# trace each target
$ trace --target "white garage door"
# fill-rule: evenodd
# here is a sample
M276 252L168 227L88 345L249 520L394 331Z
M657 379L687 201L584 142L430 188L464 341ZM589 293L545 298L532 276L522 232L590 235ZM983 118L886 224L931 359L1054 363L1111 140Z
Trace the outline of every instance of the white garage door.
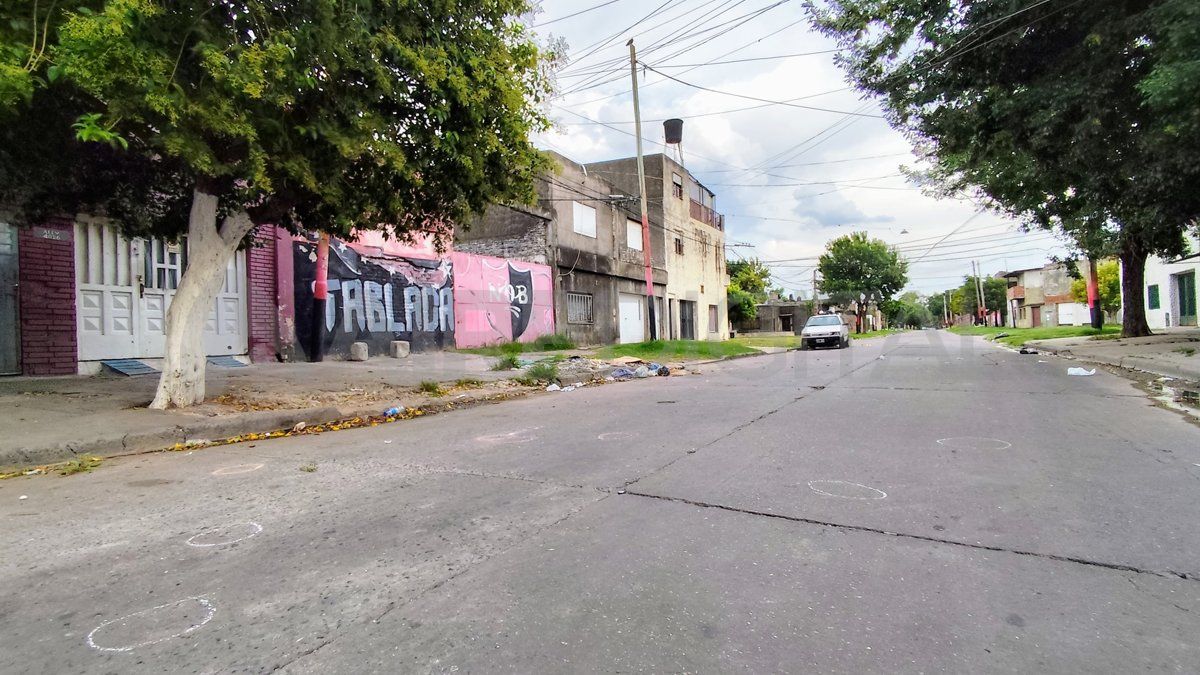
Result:
M645 340L644 302L644 296L622 293L619 296L619 315L620 343L624 344L641 342Z
M126 239L112 227L96 222L76 222L75 243L77 287L77 324L79 361L124 358L160 358L164 356L166 313L186 263L183 247L158 240ZM204 329L204 347L208 355L244 354L247 350L246 265L244 252L239 251L227 268L225 281L214 302Z

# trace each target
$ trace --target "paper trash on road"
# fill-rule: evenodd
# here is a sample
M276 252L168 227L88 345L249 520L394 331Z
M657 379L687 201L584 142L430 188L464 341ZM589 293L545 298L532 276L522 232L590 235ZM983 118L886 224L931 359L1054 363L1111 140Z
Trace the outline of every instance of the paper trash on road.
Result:
M633 364L637 364L644 363L644 360L636 357L628 356L622 356L610 360L609 363L615 366L627 366Z
M1068 375L1075 376L1093 376L1096 372L1095 368L1089 371L1079 367L1072 367L1067 369Z
M544 389L549 392L553 392L560 391L562 388L557 384L551 384Z

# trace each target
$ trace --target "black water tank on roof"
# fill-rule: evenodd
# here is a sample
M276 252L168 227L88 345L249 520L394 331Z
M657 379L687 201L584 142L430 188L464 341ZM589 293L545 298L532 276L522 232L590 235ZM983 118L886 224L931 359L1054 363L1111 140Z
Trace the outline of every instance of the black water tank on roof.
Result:
M668 144L679 144L682 140L683 119L673 118L664 121L665 142Z

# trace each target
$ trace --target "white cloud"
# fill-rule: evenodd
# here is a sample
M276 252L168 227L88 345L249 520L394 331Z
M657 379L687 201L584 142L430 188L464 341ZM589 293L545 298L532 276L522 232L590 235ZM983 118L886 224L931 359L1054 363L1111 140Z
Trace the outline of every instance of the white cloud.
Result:
M738 254L771 260L806 259L776 264L776 274L789 290L807 289L815 259L830 239L860 229L901 247L913 260L942 236L972 217L976 207L963 201L927 197L898 175L901 164L914 164L906 139L882 120L775 105L715 115L704 114L759 106L756 101L690 88L649 72L640 89L645 138L662 140L661 118L678 117L685 119L683 147L688 168L717 194L718 210L727 214L728 241L754 245L732 249ZM806 20L769 38L764 36L804 17L800 2L782 5L725 34L712 33L695 49L669 59L670 54L693 43L686 40L655 50L656 44L695 29L704 30L753 9L742 6L714 19L717 9L698 0L682 0L618 38L588 58L572 62L559 83L568 88L591 78L568 75L603 70L597 80L614 79L608 84L565 96L550 110L561 126L535 140L583 162L633 155L635 148L626 40L636 32L651 29L636 37L641 61L656 66L763 57L832 49L832 42L810 30ZM782 59L753 61L695 68L663 68L665 72L694 85L775 101L831 92L794 103L842 111L857 111L865 102L849 86L830 53ZM911 287L927 292L955 285L969 269L969 257L979 257L986 272L1034 266L1064 249L1043 233L1015 235L1016 224L993 214L982 214L910 268ZM545 27L577 50L616 32L648 13L650 6L626 0ZM537 21L551 20L595 5L594 0L547 0ZM605 122L622 131L590 123L566 110ZM655 28L655 22L674 16L680 19ZM863 112L878 114L877 105L868 102ZM662 151L661 146L646 143L646 153ZM752 45L727 56L722 55L748 43Z

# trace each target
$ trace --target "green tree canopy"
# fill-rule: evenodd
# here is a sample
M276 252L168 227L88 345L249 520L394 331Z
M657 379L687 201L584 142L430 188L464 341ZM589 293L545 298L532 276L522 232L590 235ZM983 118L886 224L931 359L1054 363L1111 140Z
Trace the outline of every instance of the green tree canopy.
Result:
M268 223L347 235L358 229L382 229L394 235L430 234L442 241L455 226L490 203L534 199L533 178L544 162L527 139L545 124L539 107L549 91L538 49L516 16L528 10L526 0L472 0L454 3L390 0L351 6L332 0L213 2L206 1L112 0L61 7L21 1L0 11L0 107L6 121L0 191L26 222L48 207L62 212L97 211L122 218L118 225L171 238L188 235L189 263L167 317L167 359L155 406L187 405L203 398L202 324L226 263L256 224ZM64 187L54 176L65 164L72 167ZM7 147L15 139L39 151ZM62 156L46 157L45 147L63 150ZM102 193L92 181L111 187Z
M885 301L901 290L907 282L907 262L901 258L898 252L881 240L869 238L865 232L856 232L830 241L818 261L818 269L822 277L820 290L833 297L849 298L857 301L858 313L858 332L863 330L863 321L868 305Z
M1001 0L926 2L922 0L829 0L813 5L818 24L847 50L842 60L859 87L881 99L891 124L907 134L929 163L922 176L929 186L944 194L964 194L1033 225L1065 231L1085 253L1095 256L1117 250L1125 268L1125 334L1148 333L1141 298L1144 261L1148 253L1179 254L1184 228L1200 217L1199 133L1188 132L1195 120L1197 9L1193 0L1097 0L1064 4Z
M756 258L740 260L727 260L727 268L730 279L727 294L730 321L736 322L753 321L757 315L756 305L767 301L771 274L769 267Z
M1097 265L1098 288L1099 298L1101 308L1105 313L1112 314L1121 309L1120 267L1116 261L1104 261ZM1071 292L1074 301L1084 304L1088 304L1087 281L1084 277L1072 281Z

